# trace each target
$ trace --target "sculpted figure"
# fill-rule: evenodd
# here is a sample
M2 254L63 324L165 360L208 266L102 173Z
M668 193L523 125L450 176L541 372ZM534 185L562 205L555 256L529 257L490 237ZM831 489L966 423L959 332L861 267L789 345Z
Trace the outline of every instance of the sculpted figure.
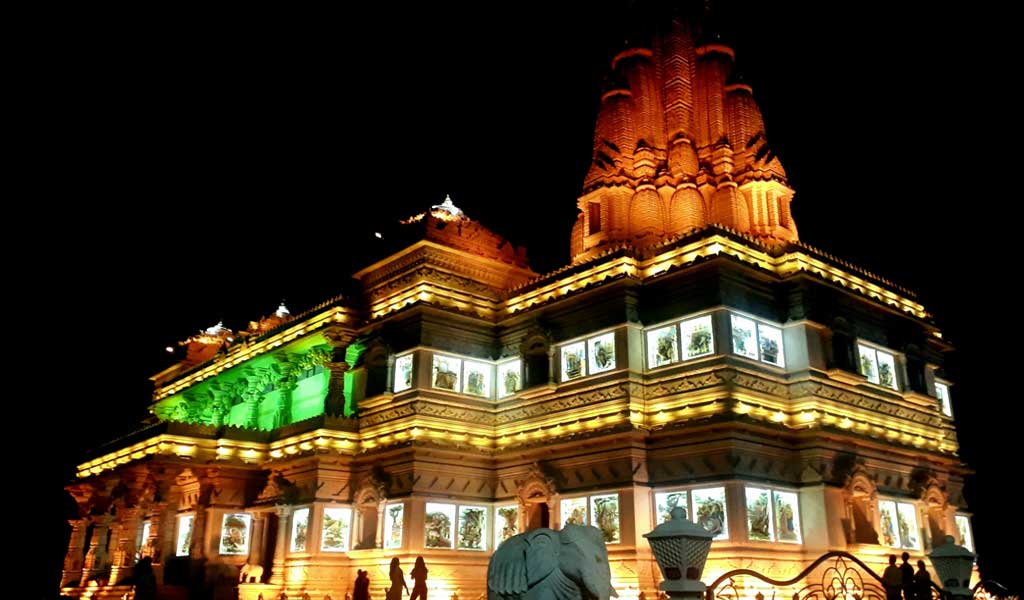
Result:
M488 569L488 600L607 600L618 595L611 585L607 550L600 529L591 526L567 525L560 531L542 528L511 537L499 546L491 558Z

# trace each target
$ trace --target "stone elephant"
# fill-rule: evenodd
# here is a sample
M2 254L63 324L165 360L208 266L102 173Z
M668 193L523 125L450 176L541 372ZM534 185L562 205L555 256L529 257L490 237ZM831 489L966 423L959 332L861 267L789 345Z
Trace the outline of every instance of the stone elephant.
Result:
M608 600L617 594L612 587L607 550L600 530L592 526L567 525L560 531L542 528L509 538L498 547L490 561L487 574L488 600Z
M247 563L241 568L239 579L240 583L261 583L264 568L260 565Z

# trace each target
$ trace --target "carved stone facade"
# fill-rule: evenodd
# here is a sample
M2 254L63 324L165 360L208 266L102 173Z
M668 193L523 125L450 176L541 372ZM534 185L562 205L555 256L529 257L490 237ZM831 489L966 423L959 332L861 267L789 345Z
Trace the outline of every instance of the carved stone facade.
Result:
M77 502L61 585L68 596L111 594L141 556L150 558L165 595L186 594L191 585L219 597L237 586L240 599L346 596L359 569L369 570L376 598L394 556L408 569L418 555L430 566L431 598L480 598L489 556L504 538L530 528L585 521L602 528L620 598L655 597L659 576L643 537L676 505L716 534L705 578L742 564L791 575L825 550L848 550L875 564L896 548L921 556L935 540L967 524L954 421L936 398L935 381L949 347L925 310L907 290L796 241L783 170L767 148L759 115L747 89L726 83L731 50L695 42L691 26L675 22L663 38L630 48L615 59L613 86L605 93L574 243L574 264L540 277L529 270L525 254L447 202L409 221L420 240L359 272L361 297L335 298L302 314L276 313L232 345L222 327L194 336L187 360L154 376L153 424L113 443L79 465L77 482L67 488Z

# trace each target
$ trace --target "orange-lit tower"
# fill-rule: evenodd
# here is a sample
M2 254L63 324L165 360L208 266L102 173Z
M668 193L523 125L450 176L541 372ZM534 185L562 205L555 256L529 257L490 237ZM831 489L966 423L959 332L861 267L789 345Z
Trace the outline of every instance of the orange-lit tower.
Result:
M577 263L619 242L649 245L708 224L718 224L772 243L798 240L797 229L789 210L794 191L786 183L785 171L768 146L763 119L750 87L733 79L734 50L718 41L703 41L697 28L680 17L672 19L669 29L630 44L613 58L596 125L591 167L585 179L583 195L578 199L579 214L572 235L572 259Z

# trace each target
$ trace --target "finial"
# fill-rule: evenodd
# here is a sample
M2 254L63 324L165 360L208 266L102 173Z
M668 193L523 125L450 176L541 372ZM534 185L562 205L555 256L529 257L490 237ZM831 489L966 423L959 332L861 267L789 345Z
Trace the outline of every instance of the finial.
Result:
M290 312L285 305L285 301L282 299L280 305L276 311L275 316L283 318L290 315Z

